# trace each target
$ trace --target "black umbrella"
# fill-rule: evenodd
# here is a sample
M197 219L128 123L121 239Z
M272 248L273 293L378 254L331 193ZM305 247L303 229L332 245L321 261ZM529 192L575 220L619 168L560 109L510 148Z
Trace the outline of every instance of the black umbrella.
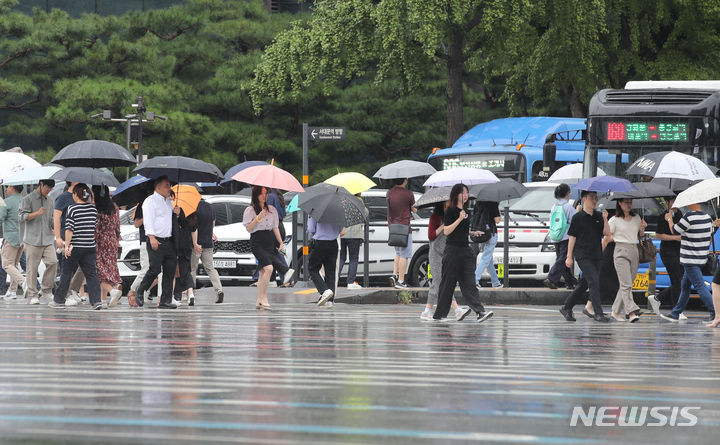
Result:
M139 202L151 193L152 193L153 181L140 175L136 175L118 186L113 193L112 198L113 201L120 206L133 206Z
M306 191L298 194L298 207L306 212L318 222L322 223L338 225L348 227L357 224L363 223L367 220L368 212L361 199L351 194L345 188L324 183L321 183L307 188Z
M75 182L82 183L93 186L94 185L101 186L116 187L120 185L119 181L115 177L115 176L102 170L84 167L71 167L58 171L50 178L57 181Z
M51 162L66 167L91 167L95 168L104 167L126 167L136 164L136 159L125 148L117 144L111 142L99 140L81 140L73 143L65 147L55 155Z
M487 184L480 184L469 187L469 193L479 201L499 202L507 200L521 197L527 192L527 188L518 182L510 178L501 178L500 182Z
M632 184L639 190L626 192L619 192L612 194L611 199L618 200L627 198L636 199L660 197L668 197L676 195L671 189L661 184L652 182L636 182Z
M141 163L133 172L151 179L155 179L165 176L172 182L176 183L187 182L216 182L223 177L222 173L215 165L196 159L180 156L162 156L149 159Z

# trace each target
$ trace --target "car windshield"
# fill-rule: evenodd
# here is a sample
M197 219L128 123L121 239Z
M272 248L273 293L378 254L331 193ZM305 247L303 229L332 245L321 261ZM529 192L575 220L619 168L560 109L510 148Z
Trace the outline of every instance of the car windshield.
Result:
M531 189L509 207L512 212L525 212L536 213L540 212L545 213L549 213L556 201L554 197L554 188L550 187L544 187L540 188Z

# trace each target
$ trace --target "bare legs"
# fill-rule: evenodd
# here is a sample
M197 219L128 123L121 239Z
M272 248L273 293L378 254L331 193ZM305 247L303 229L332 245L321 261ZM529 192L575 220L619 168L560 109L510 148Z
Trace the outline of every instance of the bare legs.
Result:
M269 281L272 274L273 269L273 265L267 265L260 269L259 273L258 282L258 294L256 304L256 308L271 308L268 301L267 290Z
M715 316L714 320L705 326L715 328L720 324L720 285L713 282L711 286L712 290L712 295L713 305L715 309Z

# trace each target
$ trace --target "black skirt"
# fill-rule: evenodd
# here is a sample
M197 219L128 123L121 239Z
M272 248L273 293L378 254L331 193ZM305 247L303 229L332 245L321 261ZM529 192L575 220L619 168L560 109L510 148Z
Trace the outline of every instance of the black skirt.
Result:
M264 267L268 265L272 265L272 259L274 255L277 241L272 230L262 230L251 233L250 237L251 245L251 250L258 262L259 267Z

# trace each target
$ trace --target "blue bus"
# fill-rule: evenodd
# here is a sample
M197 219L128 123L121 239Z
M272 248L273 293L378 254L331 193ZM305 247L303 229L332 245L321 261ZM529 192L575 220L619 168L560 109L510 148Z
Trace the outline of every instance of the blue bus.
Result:
M546 180L549 175L543 168L543 147L549 135L564 132L576 132L579 136L586 128L585 119L560 117L518 117L497 119L477 125L468 131L455 142L451 148L435 150L428 158L428 162L438 170L442 170L460 166L489 169L499 177L512 178L521 183ZM580 136L569 141L557 140L554 163L558 167L564 164L582 162L586 143ZM612 160L601 155L599 159L600 163Z

